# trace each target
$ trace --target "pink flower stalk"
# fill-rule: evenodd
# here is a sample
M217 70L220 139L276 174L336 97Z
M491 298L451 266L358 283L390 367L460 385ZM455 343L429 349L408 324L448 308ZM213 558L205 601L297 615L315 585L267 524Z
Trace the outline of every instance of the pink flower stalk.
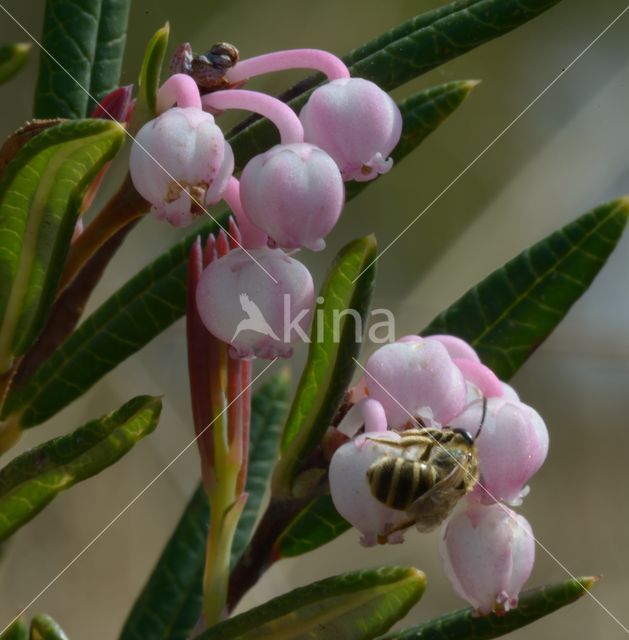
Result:
M331 80L350 77L349 71L344 63L337 57L326 51L314 49L295 49L268 53L237 62L226 74L226 80L231 84L240 83L258 75L291 69L310 69L317 70L323 73Z
M258 248L266 246L268 242L268 235L252 223L242 207L240 182L233 176L231 176L226 189L223 194L223 198L234 214L238 223L239 230L242 238L242 242L241 247L249 249Z
M500 504L483 506L470 502L466 509L455 514L445 525L440 541L440 550L445 572L456 592L473 606L479 614L486 615L492 612L502 614L517 606L519 593L531 573L535 557L535 543L531 527L525 518Z
M158 219L166 220L175 226L186 226L204 212L204 207L219 202L226 188L234 166L233 154L220 129L215 123L213 116L193 107L171 109L144 125L139 131L131 149L130 160L130 175L136 189L152 206L151 210Z
M390 428L400 428L416 418L435 421L444 425L461 412L465 404L466 396L466 388L464 378L461 372L451 359L445 347L439 341L417 338L411 342L398 342L381 347L369 359L365 367L365 384L369 396L379 401L384 408Z
M480 472L480 481L470 495L471 499L487 504L501 500L516 507L529 490L524 486L542 465L547 455L549 443L548 431L542 419L534 409L518 401L510 401L503 398L489 398L482 430L477 440ZM450 423L452 427L464 429L473 436L477 434L481 420L483 401L475 401Z
M329 470L329 476L331 496L337 511L362 534L361 543L365 546L388 543L403 543L403 531L392 531L410 519L405 512L389 508L373 496L367 478L367 471L371 465L385 455L395 455L397 450L381 442L375 442L366 432L338 448L331 459ZM398 441L401 436L392 431L377 434L378 440Z
M274 245L289 249L305 247L317 251L325 247L324 237L331 231L340 216L344 202L344 185L339 169L327 153L309 143L276 145L265 153L255 156L246 166L241 177L241 194L243 208L252 222L269 235Z
M156 108L158 113L163 113L174 105L183 108L192 107L198 109L202 108L200 93L198 87L193 78L180 72L169 77L158 90L156 98Z
M393 162L389 156L399 140L402 129L402 116L395 102L374 83L360 78L342 78L325 84L314 91L300 113L300 117L305 133L305 140L320 147L332 156L339 167L345 180L369 181L391 169Z
M250 111L267 117L279 130L282 144L301 143L304 139L304 131L299 119L289 106L276 98L259 92L237 89L239 90L223 90L203 95L201 99L204 108L219 113L227 109L238 109Z
M291 344L300 338L308 338L304 332L309 323L314 297L314 287L311 275L305 266L278 249L263 248L247 251L236 249L219 259L210 263L201 276L196 293L197 306L201 319L209 331L219 339L231 345L233 354L243 358L254 356L262 358L289 357L292 353Z

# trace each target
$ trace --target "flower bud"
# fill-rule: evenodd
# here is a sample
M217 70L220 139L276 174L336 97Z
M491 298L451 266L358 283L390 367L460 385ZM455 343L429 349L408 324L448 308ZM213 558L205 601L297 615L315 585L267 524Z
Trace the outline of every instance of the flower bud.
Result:
M403 532L390 533L395 526L409 520L408 516L405 512L389 508L373 496L367 478L367 471L372 464L384 456L397 454L398 450L384 443L372 440L368 434L362 434L337 449L331 460L329 470L329 478L331 497L338 512L362 534L361 543L366 546L372 546L378 543L398 543L403 541ZM398 441L400 437L396 432L377 433L378 440L387 440Z
M402 119L399 109L389 95L372 82L359 78L341 78L330 82L315 90L300 113L306 140L324 149L337 163L345 180L368 181L389 170L393 162L389 156L399 140L402 129Z
M211 115L193 107L170 109L141 127L132 146L130 157L130 174L134 185L140 195L152 204L152 211L159 219L163 219L175 226L186 226L203 212L203 207L219 202L233 171L234 161L231 148Z
M466 387L462 373L453 362L444 346L437 341L418 338L411 342L398 342L381 347L367 360L365 382L369 396L379 401L383 406L386 413L390 428L398 428L408 423L412 416L435 420L441 424L448 424L451 419L462 411L466 400Z
M255 156L246 166L241 176L240 191L243 208L252 222L270 236L276 245L288 249L305 247L314 250L322 250L325 246L324 238L336 224L342 210L344 201L344 185L339 169L329 155L313 145L305 143L276 145L265 153Z
M531 528L527 520L501 504L486 506L470 503L466 510L457 512L447 523L440 539L440 552L446 573L455 591L485 616L493 611L502 614L517 606L519 593L531 573L535 557L535 542Z
M473 499L488 504L497 500L506 502L512 505L518 505L526 494L525 485L541 466L546 458L549 442L547 429L542 419L536 411L521 402L508 401L503 398L489 398L487 402L487 409L481 432L476 442L479 458L480 482L469 496ZM474 401L462 414L451 421L451 427L466 429L474 437L478 432L482 415L483 401Z
M235 249L210 263L202 273L196 293L196 301L199 314L207 329L219 339L231 345L235 355L239 357L257 356L262 358L289 357L292 353L291 344L299 338L306 339L304 331L308 326L314 298L314 287L311 275L305 266L278 249L261 248L246 252L241 249Z

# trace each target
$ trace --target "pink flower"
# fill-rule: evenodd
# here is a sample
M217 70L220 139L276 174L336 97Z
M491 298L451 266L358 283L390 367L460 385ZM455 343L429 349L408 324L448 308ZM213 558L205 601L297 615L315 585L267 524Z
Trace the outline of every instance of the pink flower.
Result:
M231 148L211 115L193 107L170 109L141 127L131 148L130 161L130 174L135 188L152 206L152 211L159 219L163 219L175 226L186 226L202 213L204 207L219 201L233 171L234 161Z
M525 518L500 504L484 506L470 502L466 509L455 514L446 524L440 539L440 550L445 572L456 592L473 606L482 616L492 612L503 613L517 606L519 593L531 573L535 557L535 543L531 527Z
M242 204L246 214L252 222L270 236L276 245L288 249L304 247L314 250L322 250L325 246L324 238L336 224L344 205L344 185L339 169L328 154L311 144L299 143L284 145L277 145L268 151L253 158L246 166L241 176L240 191Z
M212 261L202 273L196 293L196 298L199 314L207 329L219 339L231 345L235 354L240 357L258 356L262 358L289 357L292 353L291 342L308 337L304 332L309 323L314 299L314 287L311 275L305 266L278 249L260 248L246 252L242 249L234 249L222 257Z
M360 78L342 78L331 81L315 90L300 113L306 140L324 149L337 163L345 180L368 181L389 170L393 162L389 156L399 140L402 129L402 117L394 101L374 83Z
M405 512L389 508L373 496L367 477L367 471L372 464L383 456L396 454L397 450L381 442L376 442L367 434L362 434L338 448L331 459L329 470L329 476L331 496L337 511L349 522L362 533L361 543L366 546L372 546L378 543L399 543L403 541L403 532L390 533L395 526L408 521L409 517ZM378 440L399 440L399 434L391 431L377 434Z
M463 410L466 398L466 388L463 376L450 357L446 349L439 341L417 338L411 342L398 342L381 347L368 360L366 366L365 383L369 396L379 401L385 409L390 428L399 428L411 421L412 417L422 417L428 420L434 420L441 424L446 424Z
M487 409L481 433L476 443L478 449L480 473L480 482L469 496L484 503L491 503L496 500L506 502L512 505L520 504L523 496L527 494L526 484L542 465L547 455L549 443L548 433L543 420L534 409L518 401L512 401L501 398L489 398L487 402ZM463 413L451 421L451 427L465 429L473 436L477 434L481 420L483 401L477 400L467 407Z

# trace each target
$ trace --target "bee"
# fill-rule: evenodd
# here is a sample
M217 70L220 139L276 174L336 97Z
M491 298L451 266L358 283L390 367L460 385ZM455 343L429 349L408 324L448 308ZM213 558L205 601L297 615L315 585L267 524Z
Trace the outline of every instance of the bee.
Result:
M239 57L238 49L229 43L216 43L204 54L194 56L190 43L184 43L177 48L170 62L170 74L183 73L192 77L202 93L208 93L215 90L227 88L231 86L224 76L238 61Z
M460 499L474 488L479 478L478 454L475 442L481 432L486 412L486 400L484 400L480 427L475 439L467 430L446 427L442 430L424 426L400 432L400 441L374 437L369 439L397 450L391 455L386 455L371 464L366 473L372 495L380 502L393 509L406 511L409 520L397 525L390 533L415 525L420 532L430 532L446 519Z

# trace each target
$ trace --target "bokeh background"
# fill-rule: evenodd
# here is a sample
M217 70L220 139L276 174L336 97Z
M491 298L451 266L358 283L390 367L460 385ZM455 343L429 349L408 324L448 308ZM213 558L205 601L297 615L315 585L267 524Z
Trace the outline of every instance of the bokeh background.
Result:
M399 335L420 330L435 314L492 270L529 245L599 203L629 192L629 61L629 13L581 58L380 260L375 305L395 311ZM539 409L551 432L551 453L522 508L542 545L530 584L558 581L572 574L603 574L594 595L628 626L629 516L627 481L629 386L629 239L627 235L592 288L512 381L523 400ZM482 79L464 106L408 159L349 205L323 254L303 256L319 284L335 251L351 238L374 231L384 247L626 7L625 0L565 0L535 21L401 88L396 97L451 79ZM2 626L39 591L188 443L192 435L185 361L184 325L181 320L50 422L26 434L15 453L113 409L137 393L165 394L165 407L158 430L112 468L58 498L7 545L0 563L0 622ZM236 44L244 57L279 48L312 46L341 54L422 11L443 3L432 0L287 0L267 1L133 0L123 82L135 81L143 48L153 31L170 19L173 45L188 40L198 52L220 39ZM46 611L58 619L72 638L114 639L198 479L196 452L191 448L142 498L39 599L32 611ZM404 546L363 549L354 530L312 555L275 565L240 607L249 607L296 586L346 570L382 564L412 564L428 573L428 592L404 622L420 621L463 605L442 575L435 536L410 533ZM620 638L626 635L596 601L588 598L511 636L515 638ZM177 233L149 219L138 226L108 271L89 308L94 308L136 271L174 242ZM0 121L4 136L30 116L38 60L34 54L25 72L0 90ZM3 4L36 38L41 31L43 0L3 0ZM0 13L0 43L25 40L24 32ZM257 88L281 91L299 75L288 73L255 81ZM298 377L303 352L286 364Z

